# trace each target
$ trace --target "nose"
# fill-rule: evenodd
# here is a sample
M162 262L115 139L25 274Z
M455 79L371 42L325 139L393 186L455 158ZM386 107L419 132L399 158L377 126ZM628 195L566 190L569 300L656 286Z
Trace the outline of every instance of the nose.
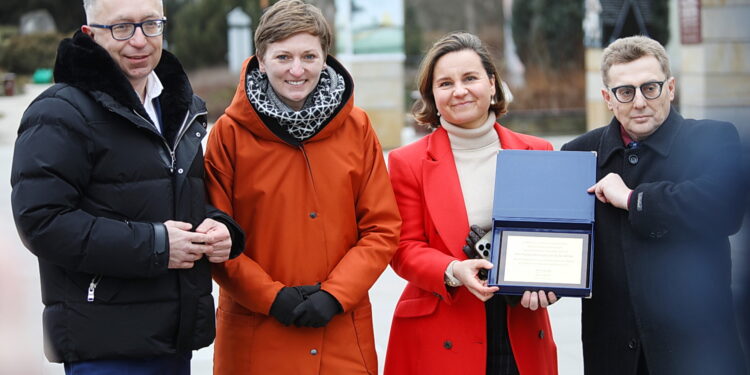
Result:
M299 60L295 59L292 63L292 64L289 70L289 73L294 76L297 77L301 76L304 72L304 68Z
M460 97L466 95L468 91L464 85L459 82L455 84L453 92L453 96Z
M141 47L145 46L147 37L143 32L142 28L140 27L136 27L133 35L128 41L129 43L135 47Z
M646 103L646 100L642 93L640 89L636 89L635 96L633 100L633 106L636 108L641 108L645 107Z

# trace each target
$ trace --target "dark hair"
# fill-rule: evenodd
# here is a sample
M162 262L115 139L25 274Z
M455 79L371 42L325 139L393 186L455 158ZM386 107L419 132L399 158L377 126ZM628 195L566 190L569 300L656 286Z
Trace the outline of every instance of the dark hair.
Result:
M259 22L254 39L257 58L262 59L269 44L288 38L299 33L308 33L319 38L324 55L327 56L332 46L332 33L331 28L320 10L311 4L307 4L300 0L281 0L265 10Z
M438 60L448 53L466 50L472 50L477 54L488 76L494 78L495 92L495 104L490 104L490 108L498 117L507 112L507 104L497 69L488 51L480 39L475 35L464 32L454 32L443 37L432 46L423 59L420 65L417 77L417 84L421 97L412 105L412 113L419 124L434 128L439 127L439 120L433 92L434 69Z

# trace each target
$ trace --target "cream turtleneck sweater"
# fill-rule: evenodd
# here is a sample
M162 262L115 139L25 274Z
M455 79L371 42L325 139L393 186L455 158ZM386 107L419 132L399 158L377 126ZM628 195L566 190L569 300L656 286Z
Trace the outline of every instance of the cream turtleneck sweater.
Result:
M488 118L480 127L472 129L466 129L449 123L440 117L441 126L447 131L452 149L466 208L469 224L479 226L486 231L492 227L492 211L494 192L496 160L501 146L498 135L494 128L496 117L493 112L489 112Z

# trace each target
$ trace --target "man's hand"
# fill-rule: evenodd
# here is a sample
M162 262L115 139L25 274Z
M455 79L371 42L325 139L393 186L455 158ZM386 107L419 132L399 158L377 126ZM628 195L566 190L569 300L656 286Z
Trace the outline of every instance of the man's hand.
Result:
M173 269L187 269L193 267L195 261L199 260L204 254L212 249L212 247L203 243L207 243L207 236L204 234L191 232L192 225L186 222L174 221L171 220L164 222L169 238L169 259L168 268Z
M521 299L521 305L525 308L527 308L533 311L540 307L542 308L546 308L558 300L557 296L553 292L549 292L545 293L542 289L537 292L525 291Z
M231 237L228 229L225 224L209 218L206 218L196 229L196 233L201 233L206 235L206 239L205 244L212 248L204 254L211 263L220 263L228 261L232 245Z
M486 280L480 280L478 276L479 271L484 269L488 270L494 266L489 261L482 259L469 259L466 260L455 262L453 266L453 276L459 280L474 296L483 301L490 299L499 288L497 287L488 287Z
M595 194L598 200L604 203L609 203L618 208L628 210L628 199L632 190L627 187L620 176L615 173L610 173L588 189L587 192Z

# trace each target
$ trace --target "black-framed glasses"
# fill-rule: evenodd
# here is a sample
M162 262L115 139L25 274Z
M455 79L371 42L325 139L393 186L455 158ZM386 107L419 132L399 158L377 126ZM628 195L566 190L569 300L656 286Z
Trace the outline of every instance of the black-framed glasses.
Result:
M663 80L665 81L652 81L641 84L638 88L645 99L652 100L658 98L662 92L663 86L668 79ZM634 100L636 93L636 87L632 85L622 85L624 86L613 87L611 90L617 100L622 103L629 103Z
M151 20L135 23L130 22L107 25L95 24L89 24L90 27L109 29L111 32L113 39L120 41L128 40L134 35L136 28L140 28L145 36L152 37L162 35L166 24L167 19L158 19L156 20Z

